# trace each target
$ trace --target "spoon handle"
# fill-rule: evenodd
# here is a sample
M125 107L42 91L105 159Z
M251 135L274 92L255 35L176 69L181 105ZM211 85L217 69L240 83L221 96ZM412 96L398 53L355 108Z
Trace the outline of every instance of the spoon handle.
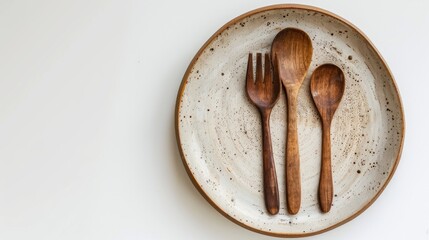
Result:
M299 150L298 143L297 120L297 93L291 92L287 92L287 102L288 106L287 115L288 122L287 123L287 131L286 154L286 179L287 201L287 209L290 214L295 214L299 212L301 201L301 182L300 169Z
M322 157L320 177L319 188L319 202L322 212L329 212L331 207L333 196L333 184L332 180L331 161L331 153L330 130L330 123L323 123L322 142Z
M279 213L279 193L276 173L273 155L271 138L270 127L269 120L270 122L270 117L271 109L261 111L262 122L263 126L262 129L263 133L263 166L264 184L264 188L265 204L267 209L269 213L273 215Z

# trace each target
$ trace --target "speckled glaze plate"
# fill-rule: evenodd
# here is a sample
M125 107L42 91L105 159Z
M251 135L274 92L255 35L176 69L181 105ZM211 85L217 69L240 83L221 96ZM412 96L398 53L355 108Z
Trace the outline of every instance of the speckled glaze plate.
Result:
M276 5L255 10L242 15L229 22L220 29L203 45L187 69L178 93L175 121L178 145L184 165L195 186L213 207L229 219L245 228L268 235L284 237L297 237L317 234L338 226L356 217L372 204L389 182L399 162L404 136L404 118L400 97L392 75L383 59L366 36L349 22L329 12L313 7L298 5ZM300 28L310 36L314 48L312 64L299 94L298 119L302 190L301 208L297 215L289 215L286 210L285 173L286 106L284 91L271 116L271 126L273 149L279 185L281 210L278 215L272 216L266 212L263 195L261 124L257 109L248 101L245 91L245 77L248 53L269 52L273 38L281 30L288 27ZM321 156L321 125L318 113L310 95L309 82L313 69L324 63L334 63L343 70L346 80L345 93L334 117L331 130L334 194L333 205L329 213L322 213L319 209L317 194Z

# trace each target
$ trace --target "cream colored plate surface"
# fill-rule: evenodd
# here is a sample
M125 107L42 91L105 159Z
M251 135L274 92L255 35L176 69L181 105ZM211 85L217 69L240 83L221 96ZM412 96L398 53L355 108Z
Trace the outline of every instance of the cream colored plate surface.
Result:
M194 184L216 209L235 222L249 229L266 234L280 236L304 236L321 232L352 219L369 206L381 192L392 176L400 157L404 131L403 113L399 94L389 70L372 45L358 30L343 20L323 10L299 5L279 5L256 10L236 18L218 31L202 48L189 67L179 91L176 116L176 130L183 161ZM257 109L247 100L245 92L245 76L248 53L269 52L272 40L279 31L288 27L300 28L310 36L314 48L312 64L299 94L298 123L302 186L302 200L300 212L296 215L289 215L286 210L285 183L285 164L286 108L284 92L272 113L271 120L272 141L280 193L281 208L278 215L272 216L265 211L262 184L262 160L261 123ZM319 117L309 91L309 80L314 69L324 63L334 63L343 70L346 80L346 87L344 95L332 123L331 135L332 143L332 164L334 184L334 196L333 205L329 213L324 214L319 209L317 197L321 155L321 126Z

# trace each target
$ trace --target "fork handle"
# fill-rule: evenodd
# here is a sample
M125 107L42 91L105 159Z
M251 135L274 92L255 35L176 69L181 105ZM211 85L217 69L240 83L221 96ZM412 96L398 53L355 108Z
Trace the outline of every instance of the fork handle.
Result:
M298 142L297 119L297 93L293 92L287 92L287 105L288 103L287 116L288 121L287 124L286 157L286 180L287 202L287 208L289 213L294 215L299 212L301 201L301 183L300 168L299 147Z
M261 110L262 123L263 147L263 170L264 188L264 192L265 204L267 209L269 213L273 215L279 213L279 194L278 185L275 167L273 155L271 138L270 127L270 117L271 109Z

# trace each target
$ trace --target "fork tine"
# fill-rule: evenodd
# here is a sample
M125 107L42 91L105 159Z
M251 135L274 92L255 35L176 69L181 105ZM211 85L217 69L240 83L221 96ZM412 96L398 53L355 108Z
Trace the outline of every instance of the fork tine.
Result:
M264 75L264 79L265 85L267 90L271 91L273 86L272 79L272 73L271 62L270 57L268 53L265 53L265 64Z
M253 87L254 83L253 70L253 58L252 53L249 53L248 60L247 70L246 77L246 84L247 88L249 88Z
M258 88L261 87L262 87L263 81L263 76L262 59L262 55L261 53L257 53L256 66L256 84Z

